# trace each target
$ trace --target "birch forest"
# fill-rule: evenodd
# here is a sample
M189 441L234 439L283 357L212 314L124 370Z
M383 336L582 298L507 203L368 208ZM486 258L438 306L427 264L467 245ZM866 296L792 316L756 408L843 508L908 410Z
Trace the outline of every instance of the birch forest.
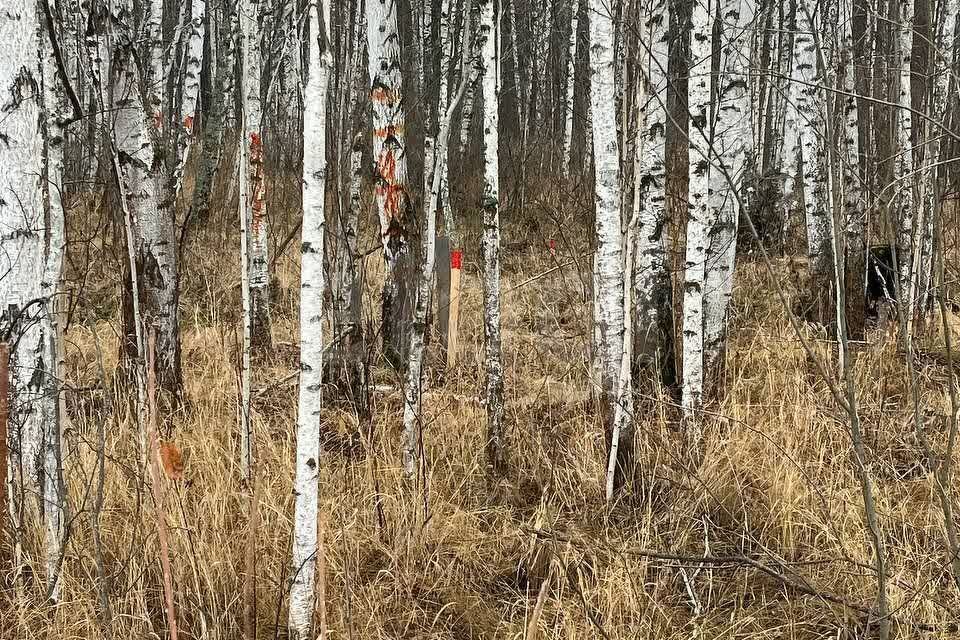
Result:
M960 382L960 132L960 0L0 0L0 640L715 639L960 639Z

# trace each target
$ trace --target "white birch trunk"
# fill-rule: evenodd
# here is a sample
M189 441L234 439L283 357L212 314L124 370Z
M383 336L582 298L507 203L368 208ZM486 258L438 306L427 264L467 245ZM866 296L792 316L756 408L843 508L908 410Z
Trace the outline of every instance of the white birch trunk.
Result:
M319 423L321 419L323 356L324 249L327 91L332 60L326 28L329 23L329 6L325 1L323 21L319 18L316 2L311 2L308 12L310 39L308 43L309 74L304 89L303 180L303 206L300 321L301 356L297 427L296 474L294 485L295 502L289 623L291 638L302 640L311 638L317 546L318 512Z
M484 175L484 192L482 198L483 220L484 292L484 324L486 375L487 449L487 466L492 478L502 473L506 465L506 447L503 427L504 407L504 389L500 309L500 230L499 207L499 123L500 61L497 53L500 33L494 14L494 0L481 0L480 29L483 105Z
M199 100L201 70L203 59L203 42L204 16L206 9L205 0L189 0L188 5L191 11L190 22L186 27L187 33L187 42L184 53L182 98L176 126L181 127L178 138L176 165L174 178L178 191L182 185L182 175L191 148L194 135L194 120L197 114L197 105Z
M252 312L252 341L255 348L267 347L271 343L269 282L268 229L263 168L264 156L262 133L263 106L261 92L261 79L263 68L260 0L240 0L239 19L243 55L242 59L241 92L245 114L245 139L248 145L247 166L240 168L248 173L248 195L246 203L250 243L249 284Z
M474 43L469 50L464 49L464 53L471 59L468 82L462 108L460 124L459 157L463 163L470 140L470 134L473 121L476 90L482 72L479 48L479 39L473 39L473 35L464 32L464 43L469 42ZM471 19L468 23L472 24L473 13L476 0L466 0L463 11L470 12Z
M825 202L825 188L826 176L824 162L825 151L821 134L825 126L825 101L823 87L823 71L817 61L817 53L813 30L817 27L811 22L814 11L806 0L802 0L797 4L796 27L793 37L793 55L788 109L793 111L787 118L785 147L788 154L787 178L784 200L789 203L796 194L803 199L812 295L815 315L820 322L828 322L832 316L829 312L831 297L833 261L831 243L830 214Z
M595 290L599 331L599 343L596 349L599 359L601 387L608 419L612 418L617 397L624 326L623 281L624 231L621 216L619 174L619 158L615 101L616 81L616 69L614 55L614 27L611 15L613 9L600 0L590 0L590 57L591 85L590 98L594 123L593 149L596 174L596 227L597 237Z
M666 345L663 330L672 323L670 297L669 262L664 243L664 231L667 221L665 207L665 136L667 124L666 104L668 87L667 76L669 45L667 38L667 0L654 0L643 5L640 22L643 26L640 71L645 76L640 79L640 91L637 97L637 141L635 145L633 219L636 236L633 242L632 306L636 319L633 329L633 356L655 364L667 355L662 350Z
M207 107L203 117L204 128L202 149L203 153L198 167L192 205L193 215L204 218L208 211L213 179L220 162L229 113L232 108L235 83L235 57L238 43L235 35L239 32L238 17L235 10L226 8L221 29L227 35L220 44L210 43L209 51L218 51L221 46L224 50L218 53L217 70L214 80L213 104ZM215 25L210 24L211 33L215 39L217 32Z
M704 302L708 232L711 226L709 191L711 172L707 137L710 131L711 99L711 51L713 14L703 3L694 3L691 18L691 46L688 93L688 103L690 111L689 152L689 206L687 222L683 295L682 350L682 404L684 415L696 437L699 433L703 394L704 372Z
M899 68L899 108L896 113L896 145L895 176L896 186L894 198L897 227L896 255L899 272L899 288L897 299L904 308L909 323L913 316L916 292L916 280L914 271L915 251L922 219L914 220L914 192L915 178L912 174L914 169L912 113L911 65L913 40L913 4L909 1L899 3L900 13L897 27L894 31L897 39L896 51Z
M717 91L719 95L714 124L714 149L717 166L711 168L709 205L712 221L707 254L704 296L704 364L706 375L712 375L723 347L734 278L737 232L741 198L741 181L745 173L747 152L752 138L751 109L749 89L749 60L743 53L749 46L749 30L753 20L753 4L748 0L722 0L720 9L723 22L721 57L721 71Z
M373 153L376 177L375 197L380 223L381 238L387 270L383 297L384 343L390 359L396 363L403 362L404 347L409 344L408 327L410 296L408 280L413 276L408 240L408 227L412 220L412 203L407 190L407 163L403 90L398 27L398 4L392 0L371 0L366 3L368 52L373 118Z
M509 0L509 16L511 37L510 46L510 51L513 65L514 85L513 91L517 111L516 116L517 120L517 124L521 132L521 138L525 140L526 119L524 113L524 94L522 80L520 59L519 54L517 24L515 7L517 0Z
M4 142L0 146L0 161L5 170L0 174L0 223L3 229L0 240L0 297L3 301L2 324L11 336L10 391L14 399L9 424L8 496L15 551L14 576L20 572L20 548L26 523L39 513L33 497L42 495L43 443L43 416L38 403L43 398L44 329L36 320L42 318L42 310L37 304L44 292L41 283L45 265L43 228L45 228L39 177L42 173L44 146L39 125L41 121L40 97L36 91L40 86L37 51L40 20L37 2L20 0L9 3L0 14L0 108L4 114L0 126Z
M842 40L840 50L843 57L843 89L846 94L842 99L842 125L840 183L842 190L840 201L842 208L840 219L844 227L842 231L845 235L845 256L836 256L838 263L843 257L846 310L846 320L851 337L859 337L863 324L866 246L866 203L863 193L861 174L860 123L859 102L857 98L856 61L853 33L852 7L843 2L840 7L844 13L841 21L843 25Z
M60 35L50 33L46 23L41 32L41 51L44 111L45 115L45 182L43 190L47 215L45 267L40 284L43 303L41 324L43 345L40 352L44 364L43 391L39 408L43 434L43 488L42 501L44 514L45 562L48 599L59 603L61 592L59 577L62 559L66 521L66 492L63 478L62 425L60 381L64 378L57 344L62 340L62 318L57 311L66 241L63 199L63 185L65 124L69 114L63 83L54 60L51 39ZM48 6L55 23L62 26L56 2L51 1Z
M578 26L579 0L571 0L571 34L568 47L567 74L565 109L565 121L563 145L563 179L569 179L571 173L572 153L572 142L575 102L576 66L578 42Z
M131 52L117 50L118 59L114 60L113 92L115 116L113 128L113 139L119 153L119 171L126 208L132 219L132 237L140 299L140 312L133 317L141 336L145 335L144 322L154 326L157 332L157 346L156 373L162 389L175 393L181 388L178 304L178 271L172 183L167 172L172 169L163 161L163 152L159 145L163 144L163 87L149 86L147 95L141 95L142 78L163 77L163 63L159 21L155 7L151 5L146 58L150 64L149 69L138 68L138 57Z

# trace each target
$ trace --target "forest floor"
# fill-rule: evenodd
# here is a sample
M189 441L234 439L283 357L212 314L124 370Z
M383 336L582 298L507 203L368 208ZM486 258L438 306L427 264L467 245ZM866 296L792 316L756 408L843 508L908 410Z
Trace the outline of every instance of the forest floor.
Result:
M559 243L556 261L538 240L508 253L502 290L510 473L493 488L485 478L481 292L476 251L465 260L460 363L425 398L426 492L411 492L400 471L400 393L382 389L397 377L384 368L375 372L380 388L372 396L373 429L355 446L348 446L357 419L332 388L323 428L326 445L320 466L323 601L317 605L332 638L519 638L864 638L877 632L865 624L877 587L847 423L790 327L773 287L797 293L788 263L780 260L773 281L756 263L739 266L722 392L709 406L702 464L694 464L684 453L672 395L655 385L643 385L637 409L637 474L630 490L610 509L603 501L604 441L602 424L592 404L586 359L590 310L574 265L528 281L586 250ZM72 512L59 607L44 606L39 579L18 596L0 595L0 639L165 638L154 505L142 483L136 431L118 362L116 313L90 304L70 330L67 350L71 416L65 463ZM190 266L181 303L186 403L179 414L167 417L186 460L183 479L164 483L181 638L232 639L240 637L248 501L238 462L236 345L239 299L233 243L217 240L224 250L187 253ZM896 637L960 637L948 629L960 623L960 595L947 570L943 529L932 474L914 433L907 370L891 331L875 330L855 349L858 400L889 565L889 587ZM296 404L298 270L294 257L278 261L272 350L256 362L254 401L259 524L256 537L256 616L260 638L285 637ZM917 360L924 431L937 443L945 437L950 411L938 335L932 330ZM99 518L100 562L94 540L100 426L105 426L103 505ZM831 344L814 327L802 326L829 370L837 371ZM375 305L379 257L371 255L367 298ZM104 628L101 585L109 601L111 624ZM103 391L98 352L108 373Z

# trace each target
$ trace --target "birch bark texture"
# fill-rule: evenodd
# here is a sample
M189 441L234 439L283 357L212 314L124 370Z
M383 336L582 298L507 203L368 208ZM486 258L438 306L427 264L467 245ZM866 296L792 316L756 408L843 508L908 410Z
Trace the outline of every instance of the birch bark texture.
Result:
M594 129L593 150L596 176L595 195L596 217L596 270L595 281L597 310L595 321L598 325L596 352L599 360L599 381L603 404L607 418L611 418L617 394L623 333L624 329L623 282L624 231L621 216L621 199L616 104L616 69L614 55L614 25L612 17L614 8L604 0L590 0L589 7L591 88L590 93Z
M304 640L311 637L318 537L319 443L322 402L324 291L324 251L327 93L332 62L328 33L329 6L326 0L322 0L323 16L318 15L317 1L313 0L308 7L308 70L304 93L303 219L301 248L300 365L294 492L295 496L289 622L291 639Z
M571 174L572 154L572 144L575 103L576 68L578 49L578 21L580 0L571 0L570 7L571 23L570 27L571 31L569 40L567 58L567 70L566 97L564 105L565 116L564 121L563 156L562 174L564 179L569 179Z
M250 244L249 277L249 292L252 310L252 342L256 350L267 349L271 343L270 323L269 256L268 222L265 197L264 152L262 137L263 104L261 79L263 74L261 0L239 0L239 23L243 54L241 60L241 94L243 103L245 140L248 146L246 167L240 169L247 172L248 188L246 206Z
M633 217L636 223L630 228L635 232L634 244L632 310L636 319L633 330L633 355L639 364L658 366L662 371L672 367L672 350L669 337L672 332L671 287L664 236L667 220L665 186L665 151L667 120L668 63L669 55L667 0L652 0L641 6L640 90L637 99L637 141L635 145Z
M413 221L413 206L408 190L406 139L403 97L403 82L398 25L399 3L394 0L368 0L366 4L368 60L371 86L370 92L373 114L372 144L375 167L375 195L387 273L383 292L382 325L385 351L389 360L398 368L402 367L409 330L411 282L414 278L413 261L409 245L409 231Z
M0 160L5 168L0 177L0 297L4 302L0 323L15 345L10 371L10 388L15 399L8 429L9 444L8 483L9 507L15 554L14 575L21 573L20 554L29 522L44 523L45 548L44 553L48 592L54 600L59 598L56 576L63 525L62 501L57 497L50 506L44 499L61 490L58 465L59 429L56 395L45 399L56 372L51 368L56 361L51 311L59 274L57 257L63 246L62 223L44 218L48 210L41 178L51 166L49 152L53 151L54 173L62 153L48 144L51 131L43 126L42 108L49 85L43 81L50 65L38 66L41 30L37 2L15 0L0 13L0 107L4 116L0 122ZM61 115L58 110L47 122Z
M747 163L752 135L752 113L749 88L750 56L750 30L754 16L753 0L721 0L720 7L721 32L720 39L720 68L717 80L712 152L716 156L715 166L711 167L709 205L712 222L707 253L704 298L704 369L709 381L714 380L725 340L728 316L734 280L737 232L741 204L746 198L743 179L748 170Z
M706 3L697 2L692 6L688 93L688 103L690 112L689 153L689 188L683 287L682 352L682 405L684 416L695 438L698 434L703 400L704 370L704 300L708 235L711 226L709 190L711 174L709 144L710 140L712 33L714 11Z
M64 305L58 300L61 290L66 239L63 197L64 185L64 143L71 110L66 95L63 77L55 61L54 48L60 51L60 34L53 30L64 26L58 2L49 0L46 7L50 19L43 21L40 45L44 114L44 154L43 195L46 219L44 272L40 283L42 299L41 313L42 347L38 350L43 364L42 396L38 399L43 438L42 496L47 597L55 603L62 599L59 575L63 557L67 516L67 497L64 482L62 436L64 416L61 405L60 381L64 379L59 347L63 342L64 316L57 310Z
M502 474L506 466L506 447L503 423L504 415L504 378L501 329L500 270L499 163L499 115L500 67L498 54L500 35L494 7L495 0L480 0L480 60L482 83L483 112L484 172L484 188L481 202L483 214L484 300L484 323L486 383L487 441L487 467L491 478Z
M914 167L912 96L911 80L912 76L913 28L913 3L908 0L890 5L899 7L899 15L896 20L896 43L895 47L898 73L898 108L896 112L896 141L894 206L892 210L896 212L896 257L899 274L899 288L897 300L904 308L908 320L913 317L915 299L914 254L918 233L915 227L914 210L916 176L913 175Z

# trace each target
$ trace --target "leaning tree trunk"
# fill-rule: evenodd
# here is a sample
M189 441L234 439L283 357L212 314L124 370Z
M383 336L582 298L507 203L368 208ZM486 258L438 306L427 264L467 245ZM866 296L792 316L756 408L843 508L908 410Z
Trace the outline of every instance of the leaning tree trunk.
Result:
M240 29L243 51L241 81L241 95L244 102L245 140L248 146L247 165L243 170L247 172L248 180L247 217L250 242L249 279L249 291L251 306L251 338L253 347L258 350L266 350L271 344L270 312L269 241L265 193L264 152L262 141L263 106L261 92L261 77L263 68L260 0L241 0L239 14Z
M294 523L289 619L290 637L297 640L311 638L318 533L317 528L318 508L319 426L322 403L323 344L324 250L327 91L332 59L327 31L330 5L325 2L322 23L315 0L308 9L308 51L309 69L304 91L303 140L303 203L300 328L301 357L297 429Z
M689 155L689 208L687 220L683 294L682 401L684 416L695 439L699 433L703 400L704 369L704 295L706 275L705 267L707 255L708 233L712 223L709 204L710 160L711 73L713 12L700 2L694 4L691 17L691 42L687 104L690 110Z
M38 407L43 426L42 497L44 528L47 595L52 602L59 602L61 591L59 578L67 521L67 498L64 483L61 439L62 425L60 382L63 378L57 343L62 342L63 318L56 309L61 305L57 298L62 282L63 265L66 242L63 200L64 142L69 111L64 82L68 80L60 74L54 53L62 59L61 36L49 27L63 31L63 23L57 2L50 1L46 8L50 16L41 32L41 47L43 102L45 117L44 197L47 222L45 264L41 280L42 308L41 328L43 336L40 352L44 364L42 388L43 392Z
M440 123L435 150L425 149L425 156L433 161L431 189L425 207L425 216L422 240L423 244L424 260L417 282L416 302L409 337L407 372L404 389L403 432L402 451L404 471L408 479L414 479L418 470L421 445L422 387L423 379L422 370L427 313L431 305L431 289L435 259L436 212L442 187L441 172L437 170L439 159L447 155L453 114L462 100L467 87L467 69L470 32L465 30L462 74L458 91L448 105ZM465 29L470 27L470 14L465 15Z
M393 0L368 0L366 4L368 53L371 88L370 93L373 111L373 154L375 165L375 195L387 273L384 286L382 310L382 329L385 352L389 361L398 369L402 367L407 346L411 311L411 283L414 278L414 258L409 245L409 237L414 221L413 203L408 191L406 143L402 77L398 23L398 3Z
M481 0L480 26L483 110L484 172L484 190L482 198L483 220L484 290L484 324L486 376L487 445L487 466L492 478L502 474L506 465L506 446L503 428L504 406L504 388L500 315L500 232L499 207L499 114L500 65L498 56L499 30L494 15L494 0Z
M635 320L633 328L633 356L636 361L660 371L659 377L666 382L673 380L672 313L671 288L668 257L664 241L664 232L667 222L665 188L665 144L666 140L669 43L667 36L667 20L668 0L656 0L643 5L640 23L645 26L641 36L641 69L645 79L640 80L642 89L637 101L637 139L635 155L633 216L636 220L635 254L632 295Z

